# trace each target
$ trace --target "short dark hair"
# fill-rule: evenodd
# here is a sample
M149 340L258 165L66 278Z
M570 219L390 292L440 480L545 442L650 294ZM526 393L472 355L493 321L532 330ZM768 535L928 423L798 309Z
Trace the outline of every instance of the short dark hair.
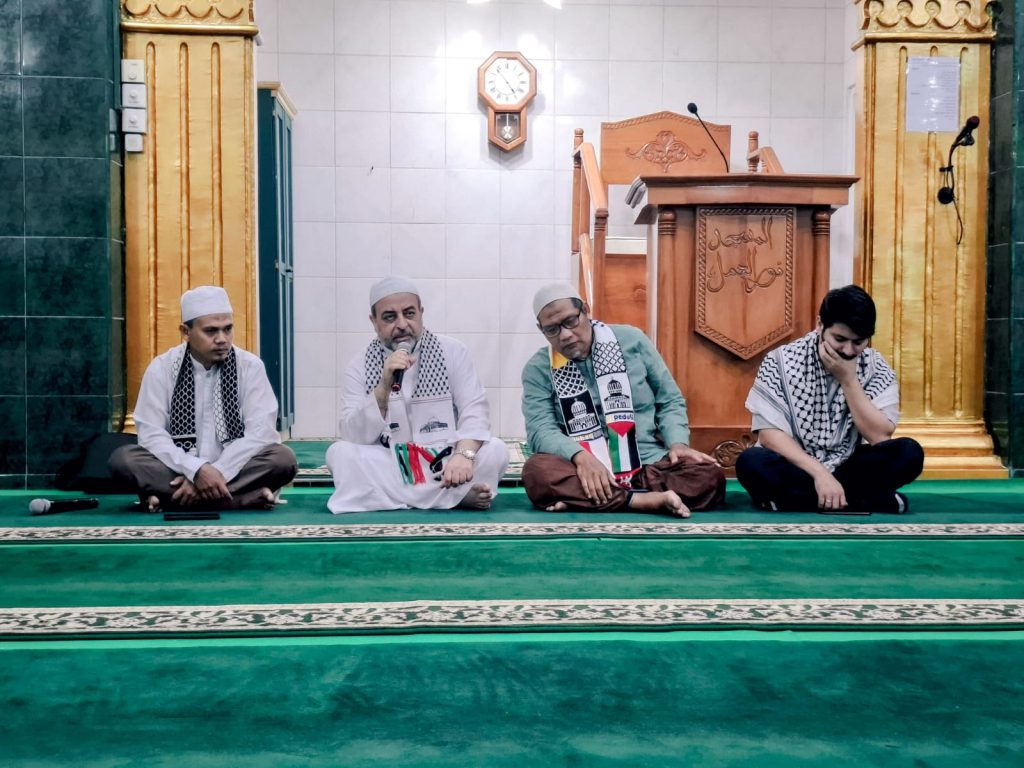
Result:
M837 323L845 323L859 338L870 338L875 334L876 310L872 297L863 289L855 285L848 285L828 292L820 305L819 316L822 326L827 328Z

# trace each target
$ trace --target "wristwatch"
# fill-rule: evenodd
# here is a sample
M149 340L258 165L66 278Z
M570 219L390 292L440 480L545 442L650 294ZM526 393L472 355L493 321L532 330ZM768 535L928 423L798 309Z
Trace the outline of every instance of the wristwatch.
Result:
M476 455L476 451L468 448L464 448L455 452L474 462Z

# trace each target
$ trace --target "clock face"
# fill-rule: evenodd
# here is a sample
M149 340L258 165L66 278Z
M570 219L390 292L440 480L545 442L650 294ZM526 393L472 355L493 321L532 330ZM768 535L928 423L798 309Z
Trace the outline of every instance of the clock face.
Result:
M520 60L513 58L496 58L486 69L484 73L484 87L487 94L495 103L505 106L517 105L528 100L531 95L531 74Z

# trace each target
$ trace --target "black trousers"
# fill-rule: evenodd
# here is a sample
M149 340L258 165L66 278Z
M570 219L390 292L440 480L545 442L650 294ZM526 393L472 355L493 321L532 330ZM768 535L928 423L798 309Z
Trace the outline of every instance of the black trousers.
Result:
M921 445L911 438L897 438L872 445L861 444L848 460L835 469L834 476L844 488L849 511L896 512L895 491L919 476L923 467L924 453ZM818 511L818 499L812 476L772 450L754 446L740 454L735 465L737 478L749 494L756 506L769 509L772 502L779 511Z

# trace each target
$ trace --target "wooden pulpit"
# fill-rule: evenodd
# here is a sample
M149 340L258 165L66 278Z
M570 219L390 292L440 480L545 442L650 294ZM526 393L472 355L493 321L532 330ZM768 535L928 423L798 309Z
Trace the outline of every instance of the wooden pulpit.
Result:
M767 350L796 339L813 328L820 302L829 287L830 218L834 209L847 203L850 186L858 180L852 176L790 174L779 172L751 172L705 175L656 175L639 177L630 193L643 201L636 223L648 225L648 329L687 399L692 446L716 457L724 467L732 467L739 452L753 444L750 415L743 405L762 358Z

